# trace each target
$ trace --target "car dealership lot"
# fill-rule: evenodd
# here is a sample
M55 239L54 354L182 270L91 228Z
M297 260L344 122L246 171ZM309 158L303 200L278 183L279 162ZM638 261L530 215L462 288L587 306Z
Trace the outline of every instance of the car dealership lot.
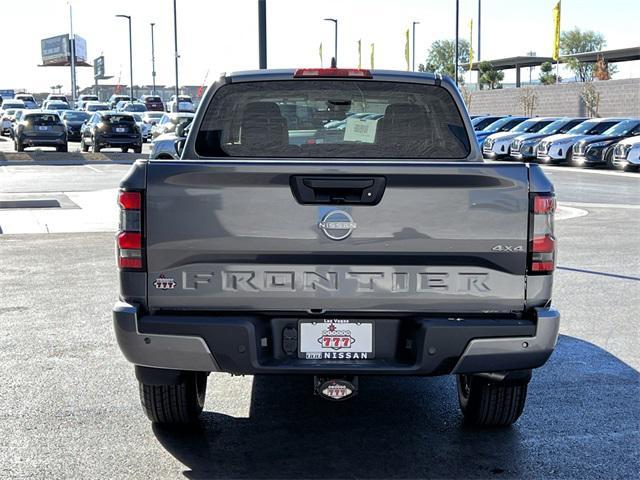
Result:
M535 372L525 413L513 428L502 431L480 431L464 428L455 402L453 377L425 379L362 378L360 396L344 404L329 403L313 397L310 377L269 380L213 374L201 429L177 432L152 427L140 412L132 368L120 355L112 332L110 311L117 294L113 247L112 206L107 204L127 166L107 163L62 166L9 164L0 167L0 201L57 198L64 209L0 209L0 260L2 303L0 307L0 369L4 384L0 391L0 413L5 432L0 438L0 477L179 477L182 473L189 478L460 477L632 478L639 470L640 418L637 400L640 390L637 315L639 289L640 175L606 171L585 171L560 167L544 168L556 186L561 207L573 208L573 213L559 216L557 224L560 249L554 299L563 315L559 346L548 365ZM6 234L12 229L18 233L28 217L48 231L77 233Z

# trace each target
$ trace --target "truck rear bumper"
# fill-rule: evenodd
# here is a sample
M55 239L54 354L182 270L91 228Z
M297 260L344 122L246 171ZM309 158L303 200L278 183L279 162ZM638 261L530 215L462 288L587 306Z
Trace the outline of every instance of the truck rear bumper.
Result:
M175 370L220 371L236 374L311 374L346 373L358 375L377 374L416 375L432 375L503 371L535 368L544 364L553 351L557 340L560 315L555 309L536 308L529 319L447 318L420 317L386 318L376 319L375 358L364 360L306 360L283 350L282 332L286 328L297 328L297 318L280 318L257 315L203 315L182 313L139 316L136 307L119 301L113 309L113 315L116 338L125 357L135 365Z

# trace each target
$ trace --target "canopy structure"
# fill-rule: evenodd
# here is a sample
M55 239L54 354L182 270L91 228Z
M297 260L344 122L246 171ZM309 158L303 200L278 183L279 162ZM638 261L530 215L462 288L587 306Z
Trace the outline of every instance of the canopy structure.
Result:
M615 63L629 61L640 60L640 47L630 47L627 48L587 52L569 55L561 57L560 62L563 63L569 57L578 59L579 61L587 63L595 63L600 55L609 63ZM551 57L529 56L517 56L492 60L485 60L495 68L500 70L509 69L516 69L516 89L521 86L520 68L525 67L536 67L541 65L546 62L554 63L554 61ZM479 62L474 62L470 70L477 71ZM470 65L466 63L459 66L467 71Z

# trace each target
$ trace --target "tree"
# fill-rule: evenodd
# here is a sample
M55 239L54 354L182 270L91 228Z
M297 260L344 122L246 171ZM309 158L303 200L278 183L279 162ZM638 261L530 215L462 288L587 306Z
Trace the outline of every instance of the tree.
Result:
M544 62L540 68L541 71L539 76L539 80L541 84L546 85L551 85L557 83L558 78L556 74L552 73L553 71L553 65L549 62Z
M594 73L594 77L598 80L609 80L610 77L609 65L602 54L597 55L597 60L595 66Z
M455 40L438 40L433 42L428 52L425 64L419 64L419 71L423 71L442 74L454 78L455 66ZM463 39L459 39L458 46L458 60L459 64L469 63L470 47L469 42ZM458 81L463 83L464 79L461 75L462 69L458 68Z
M606 42L605 38L601 33L592 31L582 31L577 27L572 30L561 33L560 45L561 55L565 56L578 53L599 51L606 46ZM566 63L576 76L576 79L582 82L588 82L594 80L595 63L582 62L572 57L567 57ZM618 70L614 67L609 65L608 69L609 75L612 75Z
M501 82L504 78L504 72L496 69L488 62L485 61L478 64L479 75L480 73L479 81L480 87L487 86L490 90L499 89L503 88Z
M533 88L529 87L525 87L520 89L519 103L523 108L523 112L525 116L532 117L536 108L538 104L538 98Z

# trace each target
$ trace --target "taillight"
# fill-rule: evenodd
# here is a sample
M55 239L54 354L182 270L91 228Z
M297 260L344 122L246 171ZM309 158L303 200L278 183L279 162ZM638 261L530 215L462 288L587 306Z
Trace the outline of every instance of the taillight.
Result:
M348 77L365 78L369 79L373 77L369 69L357 69L353 68L349 69L339 68L303 68L295 70L294 78L315 77Z
M549 192L544 194L532 194L530 211L531 211L529 256L529 274L544 274L552 272L555 268L556 246L556 239L554 233L554 218L556 206L555 196Z
M120 214L119 231L116 238L117 248L117 259L118 267L122 269L143 269L143 248L142 225L142 193L137 191L125 191L121 190L118 194L118 203L120 207Z

